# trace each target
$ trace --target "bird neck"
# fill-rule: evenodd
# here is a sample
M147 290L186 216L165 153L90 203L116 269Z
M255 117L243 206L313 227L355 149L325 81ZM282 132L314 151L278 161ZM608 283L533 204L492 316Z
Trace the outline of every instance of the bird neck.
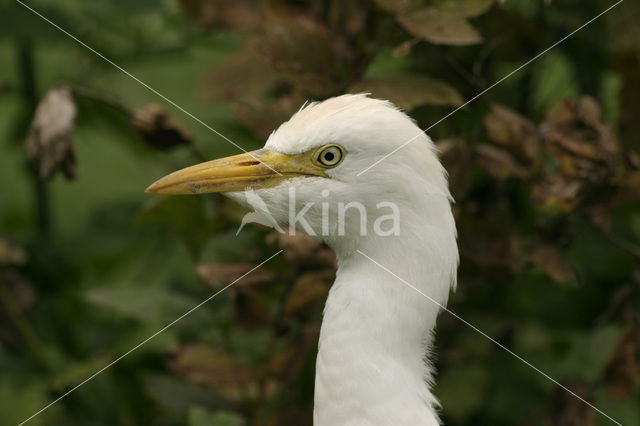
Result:
M411 233L381 240L375 237L362 240L357 248L334 245L339 266L335 282L331 289L325 307L317 357L314 414L314 425L357 424L375 425L404 424L438 425L437 402L429 389L433 368L427 357L432 344L432 335L439 309L438 304L445 305L458 261L455 243L455 229L447 200L446 205L446 222L426 226L421 222L422 233L417 233L410 227L404 226L402 231ZM396 277L365 257L363 253L398 276ZM430 298L424 297L401 280L414 286Z

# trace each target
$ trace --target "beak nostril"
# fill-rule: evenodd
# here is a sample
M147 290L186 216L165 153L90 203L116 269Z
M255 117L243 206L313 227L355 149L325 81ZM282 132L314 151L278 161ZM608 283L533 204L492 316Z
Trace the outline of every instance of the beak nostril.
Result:
M260 162L258 161L244 161L246 162L242 162L238 163L238 166L254 166L260 164Z

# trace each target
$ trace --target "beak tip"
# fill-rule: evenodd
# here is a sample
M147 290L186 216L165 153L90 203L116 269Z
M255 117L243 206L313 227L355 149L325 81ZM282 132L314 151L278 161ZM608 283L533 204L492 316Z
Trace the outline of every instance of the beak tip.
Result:
M146 188L144 192L149 194L153 194L157 193L157 187L156 183L153 183Z
M276 165L285 165L291 160L290 156L265 150L259 150L252 153L246 153L202 163L179 170L161 178L147 187L144 193L159 195L170 195L216 193L225 192L241 191L251 187L257 188L275 185L286 177L259 159L264 159ZM304 174L293 166L287 177Z

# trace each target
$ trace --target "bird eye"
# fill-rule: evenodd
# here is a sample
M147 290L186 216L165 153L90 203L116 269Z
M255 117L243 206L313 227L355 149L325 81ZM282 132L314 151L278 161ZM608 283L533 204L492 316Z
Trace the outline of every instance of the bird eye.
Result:
M319 165L325 167L333 167L339 164L342 160L344 156L344 150L340 145L330 144L332 145L327 145L318 150L314 158L315 162Z

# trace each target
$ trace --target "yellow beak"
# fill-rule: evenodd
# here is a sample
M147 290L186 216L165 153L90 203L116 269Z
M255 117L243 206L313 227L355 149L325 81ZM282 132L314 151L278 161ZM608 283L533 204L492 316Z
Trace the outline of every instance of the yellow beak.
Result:
M176 194L191 194L240 191L247 189L255 189L275 186L284 180L292 177L309 176L326 176L323 168L316 165L312 162L310 153L306 153L291 155L283 154L270 149L261 149L242 154L206 162L177 171L155 182L146 189L147 193L175 195Z

